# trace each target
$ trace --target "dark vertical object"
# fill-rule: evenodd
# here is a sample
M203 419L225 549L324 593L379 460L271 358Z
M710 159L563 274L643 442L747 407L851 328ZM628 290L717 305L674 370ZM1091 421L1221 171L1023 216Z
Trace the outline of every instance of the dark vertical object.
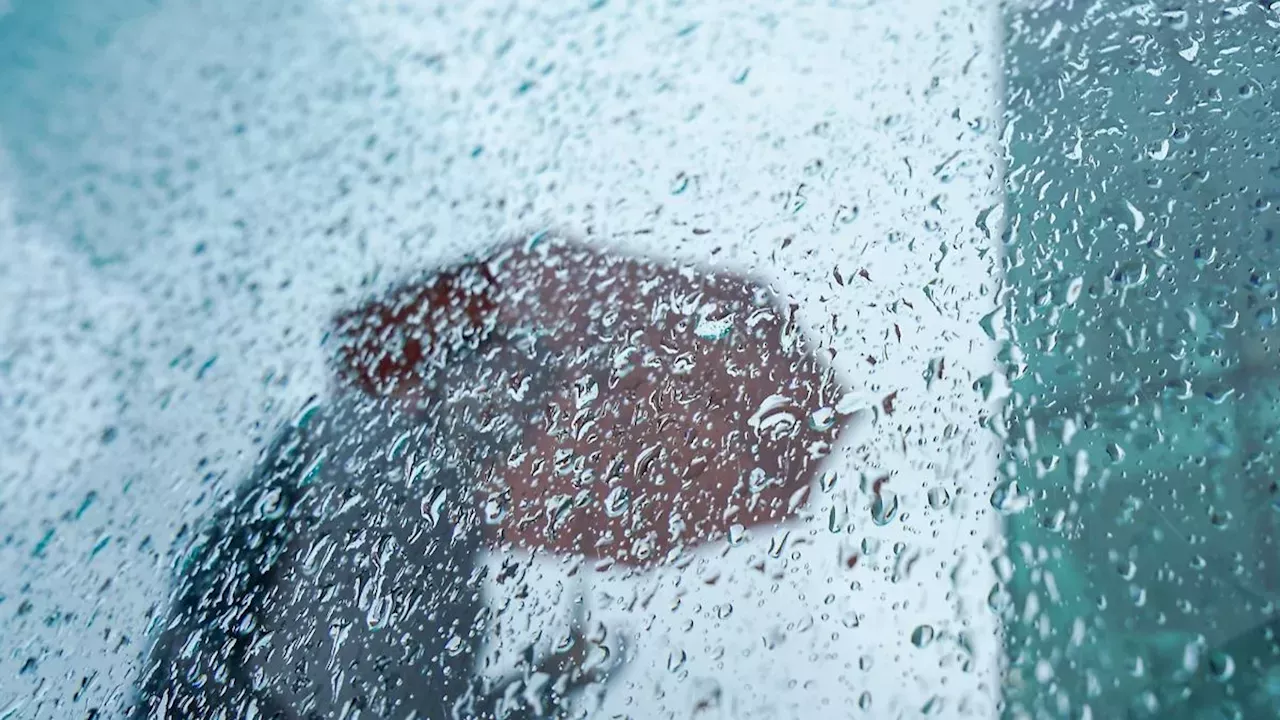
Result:
M443 431L438 420L389 412L378 402L363 399L311 418L305 427L289 427L274 444L251 481L213 518L185 560L172 609L148 665L137 717L163 710L165 717L243 717L253 705L268 718L336 717L348 709L362 709L379 717L402 717L415 710L421 718L449 718L472 684L476 652L481 639L478 554L481 535L462 471L447 458L420 473L431 478L418 487L404 474L404 459L388 452L396 438L406 433L419 441Z
M522 370L532 377L530 401L540 397L535 345L519 348L478 324L477 275L470 266L438 274L337 319L340 367L364 371L341 376L331 403L282 431L235 499L212 518L181 564L172 605L147 664L134 717L239 718L251 711L280 720L341 717L356 709L374 717L488 717L499 707L504 718L555 717L560 711L556 690L569 692L586 681L564 656L528 662L527 671L571 675L563 682L542 687L539 703L500 701L517 678L490 688L479 680L475 662L485 630L476 482L519 441L521 407L504 396L505 379Z

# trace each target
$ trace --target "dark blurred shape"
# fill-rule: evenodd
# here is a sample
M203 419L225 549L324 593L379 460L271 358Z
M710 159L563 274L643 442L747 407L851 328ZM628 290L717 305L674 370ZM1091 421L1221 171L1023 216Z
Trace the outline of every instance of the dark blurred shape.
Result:
M485 263L469 263L453 269L433 274L422 282L406 284L388 293L386 297L339 315L335 322L335 332L340 339L338 371L342 379L372 396L412 394L426 388L448 360L460 349L490 336L496 319L499 290Z
M190 544L170 611L146 670L138 717L338 717L359 709L377 717L551 717L563 712L563 698L608 673L583 666L590 652L580 637L551 659L528 656L515 676L496 684L481 680L475 661L485 634L480 555L485 526L493 543L647 565L742 526L781 520L797 509L814 469L841 427L831 373L805 351L794 319L754 282L610 254L562 240L538 238L528 244L503 246L484 261L468 263L409 282L334 320L335 382L332 399L303 413L264 454L253 477Z
M523 547L643 566L671 558L673 552L724 537L735 524L744 527L780 521L796 511L818 465L848 419L833 410L841 391L832 374L806 347L792 308L781 305L763 285L739 276L705 272L563 242L550 242L529 252L519 248L499 260L493 272L508 294L499 303L500 325L535 324L558 359L549 406L529 422L519 451L501 465L489 492L504 496L507 512L499 525L503 539Z
M496 539L524 548L650 566L677 550L725 536L734 524L745 527L783 520L796 510L817 466L847 420L834 409L840 390L829 370L805 348L795 319L762 285L738 276L709 273L599 250L563 239L543 238L528 245L508 245L488 258L398 289L387 298L339 318L343 373L369 392L410 394L449 365L451 349L475 344L511 391L502 404L524 404L520 445L485 475L482 500L496 509ZM525 382L534 382L540 391L526 398Z

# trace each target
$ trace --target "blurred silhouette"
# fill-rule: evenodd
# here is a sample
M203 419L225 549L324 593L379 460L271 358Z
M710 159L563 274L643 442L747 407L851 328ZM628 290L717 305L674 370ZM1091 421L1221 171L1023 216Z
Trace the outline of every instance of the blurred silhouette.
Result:
M804 350L795 320L761 287L747 280L610 254L563 240L536 237L530 242L503 246L487 257L410 282L336 319L332 334L336 381L329 401L306 409L264 453L252 478L193 541L181 564L173 602L145 671L136 717L346 718L358 710L376 717L558 717L577 691L606 680L621 648L594 648L577 628L549 657L528 650L513 674L494 681L476 664L488 621L481 594L483 544L645 567L668 560L740 526L780 520L797 510L815 467L843 426L831 373Z

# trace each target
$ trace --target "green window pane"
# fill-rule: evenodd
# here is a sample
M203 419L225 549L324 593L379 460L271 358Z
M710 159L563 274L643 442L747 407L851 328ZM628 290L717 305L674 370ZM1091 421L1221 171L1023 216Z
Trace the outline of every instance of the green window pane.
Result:
M1007 504L1007 562L1000 562L1011 600L1006 607L1006 717L1273 717L1280 712L1280 639L1274 638L1280 567L1277 551L1277 430L1280 426L1280 358L1275 331L1280 257L1280 155L1276 149L1280 14L1261 3L1065 3L1006 15L1007 293L1003 310L1012 339L1002 356L1011 382L1003 489L1021 494Z

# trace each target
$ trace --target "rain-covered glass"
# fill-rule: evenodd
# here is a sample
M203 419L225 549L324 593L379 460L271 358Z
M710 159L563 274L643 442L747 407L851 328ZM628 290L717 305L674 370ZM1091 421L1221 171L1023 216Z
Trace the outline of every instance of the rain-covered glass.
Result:
M1278 485L1280 256L1280 5L1261 1L709 0L353 0L0 0L0 719L629 718L1265 718L1280 715Z
M992 501L1009 519L999 601L1008 640L1006 697L1009 717L1263 718L1280 715L1280 639L1276 619L1280 564L1276 543L1280 508L1280 336L1276 335L1280 273L1280 87L1280 5L1266 2L1196 2L1114 3L1062 2L1019 8L1007 16L1004 132L1008 221L1004 242L1007 289L993 330L1004 343L1000 364L1011 385L1001 483Z

